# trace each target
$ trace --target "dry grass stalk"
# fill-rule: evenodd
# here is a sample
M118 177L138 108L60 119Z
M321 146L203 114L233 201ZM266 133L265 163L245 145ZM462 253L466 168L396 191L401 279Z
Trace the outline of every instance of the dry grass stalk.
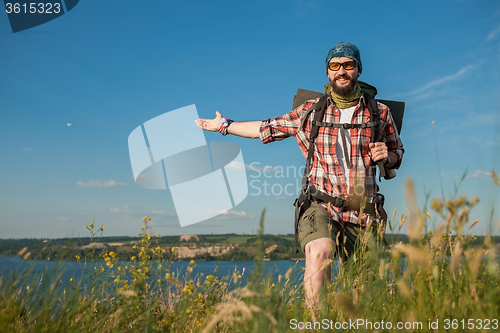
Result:
M318 271L321 271L325 269L325 268L329 268L332 265L333 261L332 259L327 259L325 260L324 260L320 267Z
M268 254L276 249L278 246L279 245L275 244L269 247L265 250L265 253Z
M255 297L259 295L258 293L252 291L246 287L242 287L244 288L239 288L232 291L225 295L224 294L223 300L226 301L230 301L233 299L247 298L251 297Z
M420 238L423 232L425 223L425 218L420 209L419 207L417 210L417 222L416 227L412 230L413 234L411 237L411 238L416 239Z
M479 219L477 219L473 221L469 227L469 230L473 228L479 221Z
M138 294L135 291L131 290L120 290L119 293L121 295L127 297L127 298L132 296L136 296Z
M409 288L406 284L403 279L399 279L397 282L397 285L402 294L407 298L409 298L411 297L411 293Z
M21 256L26 252L28 248L26 247L25 247L17 253L19 254L17 255Z
M434 233L431 240L431 243L434 248L438 248L443 245L444 241L445 242L442 237L444 233L444 230L446 226L443 222Z
M412 240L416 240L420 234L415 230L415 218L417 205L416 198L415 190L413 181L410 179L406 179L405 190L408 206L409 213L408 230L408 237Z
M496 186L500 186L500 178L498 174L493 170L492 169L491 176L493 181L495 185Z
M413 246L409 245L406 245L400 242L394 246L394 250L399 251L405 254L408 258L410 262L414 262L424 265L422 264L427 264L428 260L428 257L424 251L418 249Z
M453 273L455 272L458 267L460 261L462 256L462 250L461 241L459 240L455 243L454 248L452 254L452 259L450 265L450 272Z
M277 324L277 320L270 314L266 312L262 312L260 308L255 305L251 304L249 305L242 301L238 299L233 299L227 303L221 303L216 306L215 313L211 316L209 321L205 327L201 332L204 333L209 332L220 322L232 324L242 321L251 319L253 317L253 313L261 312L269 319L274 326L278 325Z
M469 269L471 273L471 277L473 281L476 279L479 268L483 260L484 254L481 248L480 247L476 247L475 249L469 250L465 252L465 256L466 256Z
M181 286L182 284L182 282L176 279L171 277L167 277L166 280L171 283L177 286Z
M406 217L403 213L400 218L400 228L402 228L406 220L407 216Z
M379 274L380 279L384 279L386 274L386 270L388 265L385 264L385 260L383 258L380 262L378 276Z

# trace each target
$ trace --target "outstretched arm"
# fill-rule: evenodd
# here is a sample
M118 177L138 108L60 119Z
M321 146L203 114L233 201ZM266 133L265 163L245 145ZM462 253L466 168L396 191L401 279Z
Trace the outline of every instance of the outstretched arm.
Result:
M231 134L247 138L260 138L260 129L261 121L248 121L246 122L233 122L229 125L227 129L229 134ZM219 130L221 120L222 116L217 110L215 119L201 119L195 120L196 124L201 128L205 130L214 132Z

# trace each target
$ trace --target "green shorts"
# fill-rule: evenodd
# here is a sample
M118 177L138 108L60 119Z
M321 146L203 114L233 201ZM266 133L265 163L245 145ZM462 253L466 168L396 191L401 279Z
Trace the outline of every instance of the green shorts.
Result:
M316 202L312 202L311 205L304 213L301 217L298 233L298 235L302 250L304 253L306 244L314 240L327 237L333 239L333 246L335 249L335 256L340 255L345 262L353 253L354 253L358 236L362 227L356 224L349 223L345 223L344 227L338 222L332 219L325 208Z

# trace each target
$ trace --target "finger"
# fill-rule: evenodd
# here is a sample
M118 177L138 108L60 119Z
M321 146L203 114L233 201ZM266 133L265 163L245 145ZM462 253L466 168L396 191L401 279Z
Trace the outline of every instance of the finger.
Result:
M219 111L216 111L216 116L218 117L222 117L222 116Z
M371 149L375 147L375 144L373 143L369 143L369 148Z
M372 157L373 160L376 161L385 160L383 159L387 158L387 154L377 153L378 154L373 154Z

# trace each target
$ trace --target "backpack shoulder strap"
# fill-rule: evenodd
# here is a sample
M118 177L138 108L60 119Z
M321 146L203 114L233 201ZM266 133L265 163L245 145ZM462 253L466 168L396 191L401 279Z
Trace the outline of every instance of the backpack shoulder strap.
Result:
M370 115L370 122L374 122L378 125L376 126L371 127L372 131L371 132L371 142L378 142L379 137L380 119L380 113L378 108L377 101L369 96L368 94L364 94L366 106L368 108Z
M323 117L326 106L327 95L322 95L317 102L312 105L306 112L304 117L303 118L300 126L298 130L300 131L300 130L304 128L308 118L311 113L316 110L315 116L313 121L312 124L313 124L316 117Z
M317 126L317 123L322 121L326 108L328 94L325 94L307 111L302 124L302 128L304 127L310 112L315 111L310 131L309 144L308 155L306 159L306 167L304 173L302 184L304 185L307 181L307 176L309 172L310 166L314 152L314 144L319 132L319 126Z
M375 122L376 126L371 127L371 138L370 142L379 142L380 125L381 123L380 117L380 113L378 109L377 101L366 94L364 94L365 102L370 114L370 122ZM379 182L382 177L386 177L385 167L381 161L376 162L379 169Z

